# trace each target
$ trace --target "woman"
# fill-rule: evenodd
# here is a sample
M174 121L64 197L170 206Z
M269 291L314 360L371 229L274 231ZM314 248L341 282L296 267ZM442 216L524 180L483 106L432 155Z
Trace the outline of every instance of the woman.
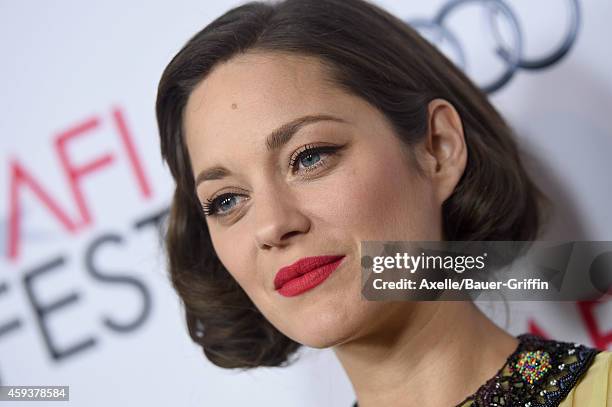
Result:
M359 244L366 240L535 240L541 220L540 194L522 166L510 129L485 97L452 63L400 20L362 0L289 0L275 4L251 3L232 9L196 34L171 61L161 77L156 105L162 152L176 182L166 240L172 283L183 301L190 335L214 364L228 369L287 365L301 344L317 348L332 347L353 385L360 407L384 406L605 405L611 362L610 353L562 342L546 341L527 335L514 337L495 325L470 302L378 302L361 299ZM295 279L305 266L332 264Z

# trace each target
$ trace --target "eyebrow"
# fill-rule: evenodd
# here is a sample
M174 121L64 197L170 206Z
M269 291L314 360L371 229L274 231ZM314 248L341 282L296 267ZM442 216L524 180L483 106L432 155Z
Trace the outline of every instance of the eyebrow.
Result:
M282 125L270 133L267 137L265 143L267 151L270 152L277 150L290 141L293 136L303 127L310 124L322 121L332 121L346 123L343 119L334 116L323 114L317 114L300 117ZM200 183L212 180L219 180L231 175L231 171L222 166L215 166L201 171L196 178L195 185L196 190Z

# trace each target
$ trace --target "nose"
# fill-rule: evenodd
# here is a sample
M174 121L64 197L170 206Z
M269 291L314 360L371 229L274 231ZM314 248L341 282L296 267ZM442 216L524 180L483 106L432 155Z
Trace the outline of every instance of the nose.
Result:
M307 216L301 210L296 196L288 187L281 189L277 187L269 187L266 191L262 191L256 199L254 208L256 222L255 237L256 244L259 249L265 250L274 247L282 247L287 245L291 240L293 236L308 232L310 226L310 222Z

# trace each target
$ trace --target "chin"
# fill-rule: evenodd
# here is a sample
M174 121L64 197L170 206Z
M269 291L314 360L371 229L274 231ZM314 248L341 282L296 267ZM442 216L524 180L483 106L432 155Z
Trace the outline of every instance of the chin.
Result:
M347 340L351 335L346 335L330 333L329 332L324 336L312 335L310 334L306 335L302 335L295 340L304 345L313 348L320 349L324 349L333 347L337 345L341 344Z
M309 347L321 349L332 347L343 343L355 335L358 330L353 321L348 318L336 316L321 317L308 321L302 318L297 325L293 327L290 337L297 342Z

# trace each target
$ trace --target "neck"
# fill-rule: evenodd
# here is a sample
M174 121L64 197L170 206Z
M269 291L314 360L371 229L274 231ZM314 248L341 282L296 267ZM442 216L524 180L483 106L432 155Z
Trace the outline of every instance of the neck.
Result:
M473 393L502 367L508 356L517 348L518 340L494 324L471 302L436 301L432 302L391 302L383 319L358 338L333 347L334 351L352 383L360 407L388 406L393 407L417 406L422 407L437 406L455 406Z

